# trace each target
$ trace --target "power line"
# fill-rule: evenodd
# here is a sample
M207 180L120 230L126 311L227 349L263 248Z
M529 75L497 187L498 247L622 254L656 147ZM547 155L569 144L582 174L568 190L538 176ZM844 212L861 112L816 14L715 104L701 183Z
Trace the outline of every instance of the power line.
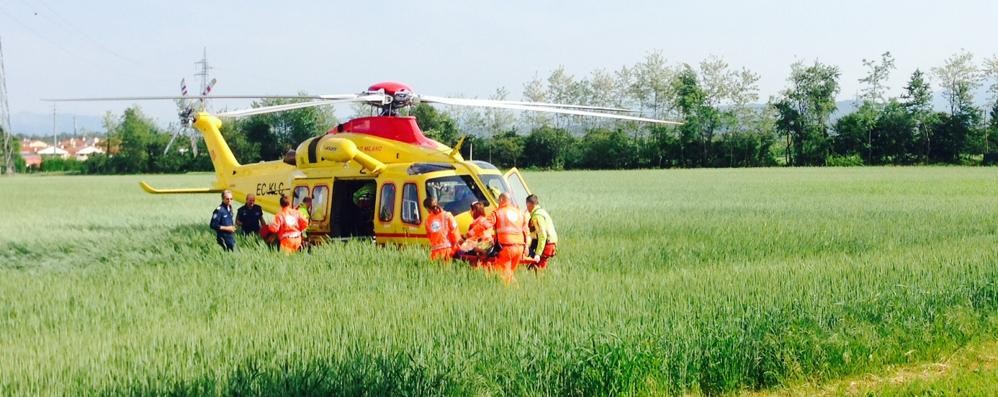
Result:
M0 129L3 133L3 152L6 175L13 175L15 171L13 161L13 150L12 137L13 133L11 126L9 115L9 107L7 97L6 79L5 64L3 56L2 43L0 39Z
M91 36L85 31L79 28L69 20L61 16L57 11L42 0L35 0L47 9L66 26L77 32L81 36L89 41L97 47L113 56L138 66L141 66L139 62L119 54ZM41 14L46 17L48 15Z
M67 55L71 57L75 57L76 55L65 47L53 40L49 39L26 24L25 24L12 14L1 8L0 9L0 13L2 13L23 28L33 36L59 49Z
M71 59L77 61L81 59L88 59L88 53L84 53L78 52L76 48L70 49L63 45L64 40L55 40L24 23L12 13L0 7L0 13L6 16L32 36L51 46L56 48ZM122 73L137 77L148 77L148 75L137 73L134 68L127 68L122 65L110 62L110 66ZM121 59L132 63L136 65L140 65L138 62L121 56L107 48L102 46L95 41L95 44L104 50ZM43 16L52 25L56 27L60 27L64 25L47 16L46 14L34 12L34 16ZM81 31L79 35L86 35Z
M195 67L200 66L200 70L196 71L195 76L201 77L201 81L200 90L202 96L206 95L205 89L207 88L208 84L209 71L214 68L209 65L207 60L206 51L206 46L203 49L203 56L201 60L194 63Z

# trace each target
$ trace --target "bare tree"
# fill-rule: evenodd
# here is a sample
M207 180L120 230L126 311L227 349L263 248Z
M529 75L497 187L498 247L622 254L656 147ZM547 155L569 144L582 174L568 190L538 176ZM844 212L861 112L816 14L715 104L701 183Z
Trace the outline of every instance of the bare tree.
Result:
M943 66L932 68L933 74L937 77L944 96L949 102L951 114L957 114L971 107L973 100L972 96L975 89L981 85L981 73L974 61L973 54L966 51L961 51L947 59Z
M540 102L549 102L547 94L547 88L545 82L535 74L534 78L523 86L523 101ZM522 125L529 130L551 124L551 119L549 114L541 112L521 112Z
M863 59L863 64L868 70L867 76L858 80L865 85L859 96L860 99L877 104L883 104L886 98L885 94L889 89L886 83L889 78L891 72L896 68L894 59L890 51L882 53L880 61Z
M677 71L669 66L659 50L646 55L645 60L633 67L634 78L631 83L630 93L640 105L642 111L647 111L651 117L662 118L674 110L676 94L672 83Z
M488 132L493 135L497 133L501 133L513 129L515 124L515 116L509 110L494 108L487 108L484 112L485 127ZM509 91L504 87L499 87L488 99L501 101L509 99Z

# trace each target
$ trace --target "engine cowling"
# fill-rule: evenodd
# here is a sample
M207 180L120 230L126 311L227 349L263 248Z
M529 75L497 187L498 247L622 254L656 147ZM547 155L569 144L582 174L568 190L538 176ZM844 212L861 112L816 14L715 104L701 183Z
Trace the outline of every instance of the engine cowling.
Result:
M373 175L377 175L385 168L385 164L358 149L355 143L348 139L340 138L333 135L326 135L306 140L300 144L295 154L297 168L310 168L331 163L343 163L351 161L355 161Z

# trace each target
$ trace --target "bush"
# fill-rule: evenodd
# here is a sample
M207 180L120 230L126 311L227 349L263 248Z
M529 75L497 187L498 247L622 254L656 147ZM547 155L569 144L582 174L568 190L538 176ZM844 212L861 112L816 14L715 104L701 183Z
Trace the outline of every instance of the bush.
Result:
M827 158L826 162L827 166L840 167L844 167L863 166L864 162L862 158L857 154L853 154L851 155L832 155Z
M41 163L40 170L44 172L57 172L78 173L83 170L83 163L72 158L67 159L63 159L59 157L45 157Z

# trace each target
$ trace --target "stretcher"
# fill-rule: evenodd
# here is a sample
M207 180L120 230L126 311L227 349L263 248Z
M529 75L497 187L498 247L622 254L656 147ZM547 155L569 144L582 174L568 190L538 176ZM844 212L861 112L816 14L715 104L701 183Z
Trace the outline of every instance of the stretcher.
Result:
M490 268L494 266L496 258L495 255L484 254L473 251L457 251L454 255L454 259L467 262L470 266L475 267ZM533 266L539 263L532 258L526 257L522 257L518 265L525 266Z

